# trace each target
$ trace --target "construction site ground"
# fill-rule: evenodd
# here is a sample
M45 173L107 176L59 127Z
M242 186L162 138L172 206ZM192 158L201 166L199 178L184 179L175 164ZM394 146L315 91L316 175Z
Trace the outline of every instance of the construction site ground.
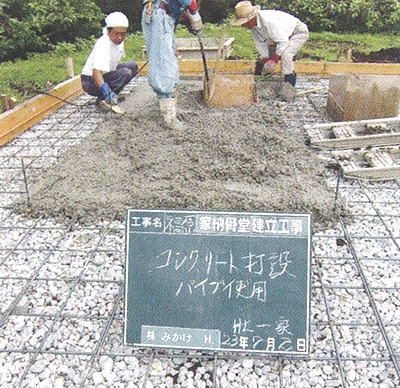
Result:
M279 95L279 78L273 83L257 82L258 103L216 110L203 104L201 80L183 79L177 91L180 118L187 128L183 132L171 131L163 126L155 96L144 77L133 80L124 91L124 117L101 111L92 98L86 95L65 106L0 149L0 387L7 387L326 387L396 387L400 385L400 273L400 226L399 217L400 185L398 180L373 181L342 178L329 150L320 151L307 146L304 126L331 121L325 112L329 80L299 76L297 89L300 94L288 102ZM310 356L305 358L170 350L141 349L123 345L125 238L125 212L127 208L203 210L308 212L313 216Z

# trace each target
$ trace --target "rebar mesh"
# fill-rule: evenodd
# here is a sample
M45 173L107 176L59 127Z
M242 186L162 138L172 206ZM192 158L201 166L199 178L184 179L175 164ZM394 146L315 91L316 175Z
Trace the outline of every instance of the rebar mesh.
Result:
M6 387L87 387L96 386L113 387L172 386L190 378L199 386L237 386L234 374L244 373L250 387L394 387L400 385L400 308L400 230L399 226L400 186L398 181L374 182L343 179L327 172L327 183L347 200L346 214L339 218L335 229L316 233L313 237L312 268L311 351L309 359L294 359L278 357L249 357L227 354L215 354L202 352L158 351L124 346L122 342L123 317L125 226L119 221L99 222L88 227L73 220L67 224L42 216L36 219L27 219L16 212L15 199L29 200L29 182L37 177L43 169L56 162L58 155L100 127L105 115L84 95L73 105L67 105L0 149L0 385ZM326 91L301 96L290 104L275 102L277 115L289 125L300 130L304 125L325 120ZM326 86L327 80L305 79L299 81L299 90L305 90ZM145 79L138 79L129 84L128 90Z

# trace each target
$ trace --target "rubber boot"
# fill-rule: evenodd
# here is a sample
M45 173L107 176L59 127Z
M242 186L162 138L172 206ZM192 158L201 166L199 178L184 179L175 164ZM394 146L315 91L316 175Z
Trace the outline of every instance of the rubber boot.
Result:
M174 98L161 98L163 99L159 99L160 109L161 114L163 118L164 122L169 129L184 129L184 125L178 120L176 114L177 114L176 101Z
M262 70L264 66L264 59L262 58L258 58L256 62L254 75L262 75Z
M295 87L297 78L297 74L295 73L291 73L293 74L285 75L284 78L285 82L287 82L293 86L294 87Z

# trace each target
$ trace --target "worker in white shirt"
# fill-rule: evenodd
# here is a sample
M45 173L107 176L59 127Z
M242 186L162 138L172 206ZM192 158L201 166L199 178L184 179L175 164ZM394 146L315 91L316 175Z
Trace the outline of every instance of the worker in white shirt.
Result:
M262 66L261 74L265 75L272 74L277 63L281 60L281 69L286 81L295 86L297 77L293 59L298 50L304 45L310 35L307 26L297 18L287 13L277 10L261 10L260 6L253 6L250 1L240 1L235 7L235 18L232 22L232 25L240 25L252 30L253 37L256 45L261 55L258 64Z
M106 25L103 30L103 34L96 42L83 68L81 76L82 88L89 94L107 102L112 105L118 104L118 94L123 88L138 72L138 67L136 61L119 62L125 55L124 46L124 42L129 24L127 17L122 12L112 12L105 19Z

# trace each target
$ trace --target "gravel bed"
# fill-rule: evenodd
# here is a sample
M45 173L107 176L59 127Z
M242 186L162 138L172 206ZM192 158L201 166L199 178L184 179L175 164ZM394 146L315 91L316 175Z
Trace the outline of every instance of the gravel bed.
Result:
M21 162L23 158L29 178L36 176L56 161L58 156L96 130L110 115L99 111L88 96L83 96L76 101L81 106L67 105L0 149L0 386L5 388L18 387L123 387L138 388L277 387L310 388L335 387L390 388L399 386L400 322L400 185L398 181L377 182L339 180L339 193L346 201L346 216L329 230L317 231L313 237L312 267L310 356L305 359L243 355L223 353L216 356L207 352L137 349L122 343L125 224L119 220L101 221L83 225L75 220L61 220L48 217L30 219L16 213L15 201L28 200ZM297 97L291 104L277 99L273 104L277 118L300 132L305 124L328 121L324 112L327 92L321 91ZM328 85L327 79L299 77L299 91ZM338 185L334 171L327 170L325 179L333 191ZM128 87L135 88L135 82L146 82L139 78ZM330 158L326 150L320 158ZM305 117L301 112L314 112Z

